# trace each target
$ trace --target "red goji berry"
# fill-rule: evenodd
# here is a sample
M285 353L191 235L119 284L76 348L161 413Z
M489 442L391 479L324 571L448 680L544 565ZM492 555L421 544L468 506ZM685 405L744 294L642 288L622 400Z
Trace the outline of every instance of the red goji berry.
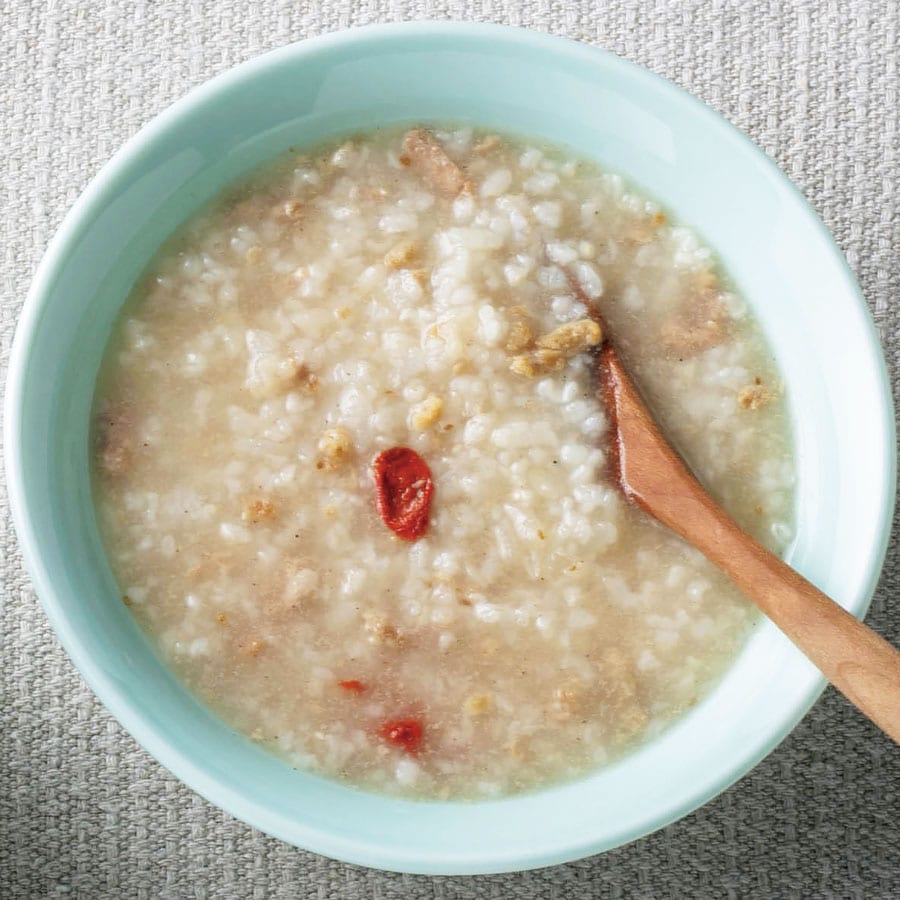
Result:
M390 743L395 744L410 753L415 753L420 747L423 737L424 731L422 723L416 719L399 719L386 722L380 729L381 736Z
M387 526L402 538L412 541L422 536L427 529L429 510L434 488L430 470L424 460L413 449L396 447L382 452L373 462L373 473L375 481L377 510Z

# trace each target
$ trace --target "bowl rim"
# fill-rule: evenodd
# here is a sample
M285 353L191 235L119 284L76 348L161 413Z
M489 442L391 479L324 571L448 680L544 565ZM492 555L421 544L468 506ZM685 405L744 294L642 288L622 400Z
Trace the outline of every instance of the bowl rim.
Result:
M601 846L587 838L582 845L500 854L475 848L464 860L456 856L437 859L395 847L392 856L382 847L367 847L300 824L287 822L244 797L185 754L167 736L132 708L112 677L85 652L58 602L52 579L38 552L37 528L24 489L20 441L24 379L31 343L42 324L49 300L48 289L62 260L70 253L85 216L97 205L108 185L130 165L143 146L192 109L203 105L210 97L281 62L352 45L374 44L389 38L457 37L524 46L553 59L568 58L591 66L600 63L623 70L682 104L686 103L713 128L726 128L749 146L779 184L802 209L810 226L817 229L839 264L849 296L855 299L855 312L865 325L869 351L878 368L880 391L877 400L885 438L874 464L884 471L887 484L896 485L896 425L888 371L872 316L842 251L801 192L760 148L724 117L690 93L651 71L601 48L559 36L508 25L426 20L356 27L298 41L240 63L193 88L146 123L97 172L62 221L40 261L21 312L9 360L4 411L5 464L10 507L25 564L43 608L65 650L95 694L141 746L184 783L216 805L257 828L286 841L338 859L397 871L443 874L488 873L547 866L624 844L670 823L703 804L743 776L782 741L819 697L827 682L817 674L802 699L780 722L780 727L744 751L719 779L692 793L685 801L667 808ZM895 491L883 497L878 524L879 544L871 549L873 562L865 589L865 598L855 614L864 615L878 581L891 534Z

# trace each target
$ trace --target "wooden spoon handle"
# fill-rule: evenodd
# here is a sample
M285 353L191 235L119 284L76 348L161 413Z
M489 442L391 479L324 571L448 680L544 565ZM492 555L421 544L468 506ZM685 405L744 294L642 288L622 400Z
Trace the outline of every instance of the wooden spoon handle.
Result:
M765 613L854 705L900 744L900 652L743 531L707 493L663 437L612 347L606 344L600 353L600 384L614 426L613 463L624 491L634 502L693 545L726 574Z

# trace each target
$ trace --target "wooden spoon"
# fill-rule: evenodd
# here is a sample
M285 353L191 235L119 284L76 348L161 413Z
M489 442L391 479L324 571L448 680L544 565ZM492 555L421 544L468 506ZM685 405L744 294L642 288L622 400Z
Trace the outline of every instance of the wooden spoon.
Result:
M627 497L699 550L718 567L795 643L837 689L896 742L900 743L900 652L743 531L707 493L661 433L611 344L607 340L598 353L600 390L612 421L612 469Z

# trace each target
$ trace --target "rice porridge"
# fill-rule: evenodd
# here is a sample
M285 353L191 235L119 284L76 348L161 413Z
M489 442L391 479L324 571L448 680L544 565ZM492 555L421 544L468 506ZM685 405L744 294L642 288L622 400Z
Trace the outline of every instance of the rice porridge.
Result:
M233 189L173 238L135 289L114 334L97 388L94 486L99 523L124 601L179 677L235 728L299 766L373 789L419 797L477 798L512 792L578 776L652 737L709 691L742 644L756 617L749 604L703 557L623 500L605 466L608 422L592 375L599 314L670 438L739 523L777 552L791 537L793 464L782 386L759 328L696 237L614 176L548 147L467 129L378 132L305 154L292 152Z

